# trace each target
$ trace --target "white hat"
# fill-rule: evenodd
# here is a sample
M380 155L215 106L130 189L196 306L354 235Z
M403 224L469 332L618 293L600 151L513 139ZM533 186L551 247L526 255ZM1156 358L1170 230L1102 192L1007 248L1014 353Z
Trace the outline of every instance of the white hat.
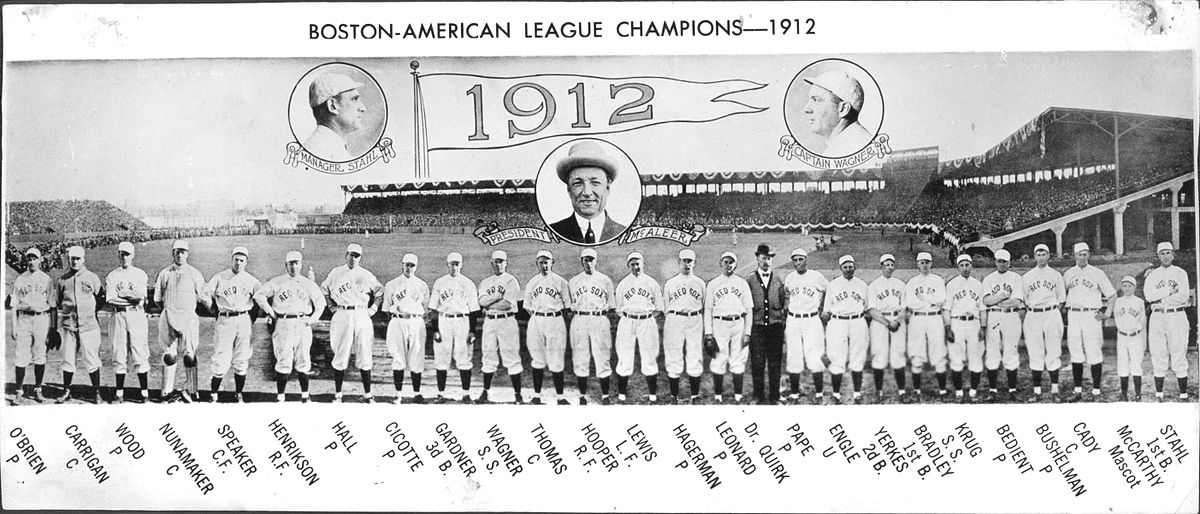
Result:
M1090 251L1088 244L1083 242L1077 243L1073 246L1073 253L1077 253L1083 251Z
M838 262L839 266L843 265L848 262L850 263L854 263L855 261L853 256L851 255L844 255L839 258Z
M233 248L231 255L236 255L240 254L248 257L248 249L242 246L237 247Z
M1137 285L1137 281L1135 277L1127 275L1122 278L1120 282L1123 283L1127 282L1132 284L1135 286Z
M694 251L690 249L684 249L679 252L678 257L679 259L684 260L682 259L696 260L696 255Z
M406 253L402 259L402 264L409 264L418 265L418 258L415 254L411 253Z
M463 259L461 254L457 252L452 252L447 255L446 260L448 262L455 262L462 263Z
M590 248L586 248L581 252L580 259L590 257L594 259L598 259L598 254L594 249Z
M879 263L882 264L890 259L892 262L896 262L896 258L891 254L890 253L886 253L880 256Z
M585 167L595 167L604 171L610 182L614 181L618 172L617 161L610 156L598 142L591 140L583 140L572 145L568 151L568 156L559 162L556 166L557 175L563 183L567 183L570 172L576 168Z
M83 258L85 255L85 249L81 246L76 245L68 248L67 253L69 258Z
M636 251L635 251L628 254L627 259L627 263L634 260L638 260L640 261L644 260L642 254Z
M804 78L805 82L821 87L829 91L842 100L850 103L856 111L861 111L864 101L864 92L860 82L843 71L837 70L831 70L823 73L814 78Z
M972 258L969 254L963 253L959 255L955 259L956 264L963 262L969 262L973 263Z
M346 249L346 253L356 253L362 256L363 252L362 247L358 244L354 243L350 243Z
M131 242L125 241L118 244L118 251L126 253L131 254L131 255L135 253L135 246Z
M735 253L731 251L726 251L721 254L720 259L721 260L723 260L728 257L729 258L733 259L734 263L738 262L737 261L737 257Z
M916 259L917 261L921 261L923 260L932 262L932 257L930 253L926 252L919 252Z
M546 250L539 250L535 256L535 260L543 258L543 257L548 259L553 260L553 256L551 252Z
M309 86L309 99L310 107L314 107L325 103L329 99L343 92L356 89L364 84L355 81L346 75L335 73L326 73L316 78Z
M1049 253L1049 247L1045 244L1039 244L1035 246L1034 251L1035 253L1039 251L1044 251L1048 253Z
M794 249L791 253L791 257L801 256L802 257L807 257L807 252L802 248L798 248L800 247Z
M498 259L501 260L507 260L507 253L502 250L496 250L492 252L491 258L494 260Z
M302 256L301 252L297 251L288 251L285 256L285 262L297 262L302 261Z
M189 246L187 242L183 240L175 240L172 247L172 250L180 250L190 251Z
M1172 242L1160 242L1157 246L1156 253L1161 251L1168 250L1172 251L1174 250Z
M998 261L1010 261L1011 257L1010 253L1006 250L1002 249L998 249L994 254L994 259Z
M34 255L40 259L42 255L40 251L37 247L33 246L32 246L26 250L25 255Z

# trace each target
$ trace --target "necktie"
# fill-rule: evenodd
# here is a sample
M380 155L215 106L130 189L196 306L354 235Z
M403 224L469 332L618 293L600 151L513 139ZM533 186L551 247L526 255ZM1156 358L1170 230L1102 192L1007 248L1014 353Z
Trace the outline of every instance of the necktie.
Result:
M584 237L584 244L591 244L595 243L595 235L592 229L591 223L589 221L587 230Z

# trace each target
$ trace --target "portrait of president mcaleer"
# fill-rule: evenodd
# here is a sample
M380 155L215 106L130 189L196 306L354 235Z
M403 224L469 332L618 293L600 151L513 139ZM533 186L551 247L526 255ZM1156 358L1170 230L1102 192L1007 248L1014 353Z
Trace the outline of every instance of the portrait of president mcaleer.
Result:
M574 144L569 148L567 156L556 164L557 176L565 185L573 210L571 215L550 225L550 229L562 238L576 244L587 245L603 244L614 239L626 230L626 226L613 220L609 215L606 208L613 184L619 173L617 161L605 151L598 141L584 140Z

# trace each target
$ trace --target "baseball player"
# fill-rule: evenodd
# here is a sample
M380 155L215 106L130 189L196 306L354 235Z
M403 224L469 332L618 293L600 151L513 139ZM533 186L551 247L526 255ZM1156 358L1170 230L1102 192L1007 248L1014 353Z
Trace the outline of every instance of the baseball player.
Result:
M1036 266L1022 276L1027 313L1022 324L1033 383L1033 394L1027 401L1031 403L1038 401L1042 393L1042 370L1049 371L1051 386L1051 396L1054 401L1059 401L1059 373L1061 362L1063 328L1062 317L1059 310L1066 298L1066 287L1062 274L1047 265L1050 257L1048 245L1038 244L1034 250Z
M602 404L609 404L611 367L612 335L608 312L613 309L614 287L611 279L597 269L597 251L588 247L581 252L580 262L583 270L569 281L570 302L573 312L570 328L573 368L580 395L579 403L584 406L587 402L588 375L591 361L595 360L596 374L600 383Z
M524 308L530 314L525 341L532 359L534 394L531 403L539 405L544 370L548 367L551 372L559 405L565 405L569 403L564 396L564 376L567 333L563 310L571 308L568 282L552 271L553 257L550 251L542 250L536 254L538 273L528 281L524 294Z
M831 398L832 403L840 403L842 394L842 375L848 367L852 371L853 403L861 403L862 374L869 344L869 333L864 316L867 309L868 286L863 280L855 277L856 263L852 255L843 255L838 261L842 274L829 282L825 297L822 318L827 321L826 336L826 352L830 361L829 369L834 392Z
M896 382L899 399L903 401L905 392L906 336L907 332L904 305L905 283L893 276L896 266L896 258L891 254L884 254L880 257L881 275L868 285L867 307L872 321L869 326L871 361L878 401L883 401L884 375L885 368L890 364Z
M1070 401L1080 401L1082 397L1083 371L1085 362L1090 366L1093 401L1100 398L1103 356L1101 348L1103 343L1102 320L1108 317L1107 302L1116 292L1107 275L1097 267L1088 265L1090 252L1087 243L1076 243L1073 248L1077 266L1069 268L1064 274L1064 281L1067 287L1066 304L1068 310L1067 331L1067 340L1072 366L1074 392Z
M784 280L787 310L785 337L787 351L786 366L790 384L788 400L793 403L798 402L800 397L800 373L806 369L811 373L815 391L815 401L822 402L823 396L825 367L822 359L825 353L825 329L819 317L828 281L820 272L807 269L807 252L802 248L796 248L790 253L794 269Z
M155 282L155 302L163 306L158 325L159 342L163 347L164 379L161 401L171 401L178 399L188 403L197 397L198 384L196 351L199 340L199 318L196 312L197 304L211 307L211 295L206 293L204 277L196 268L188 264L189 246L185 240L176 240L172 246L173 263L159 272ZM185 369L185 389L177 395L173 394L175 385L175 366L181 350Z
M923 367L927 361L933 366L937 378L940 394L945 395L946 380L947 350L944 337L945 331L941 316L941 308L946 298L944 282L941 277L931 273L932 257L928 252L920 252L917 256L918 274L906 283L904 295L906 308L909 314L907 340L914 393L913 401L920 400Z
M1120 382L1120 401L1128 401L1129 376L1132 374L1134 382L1134 401L1141 401L1142 364L1146 349L1146 302L1136 295L1137 280L1131 276L1125 276L1120 281L1121 295L1115 299L1109 312L1116 325L1118 333L1117 342L1117 371Z
M1165 376L1168 369L1175 372L1178 382L1179 399L1185 402L1188 398L1187 382L1188 370L1186 347L1190 328L1184 310L1190 301L1190 287L1187 274L1182 268L1172 265L1175 250L1169 241L1157 245L1157 253L1160 260L1160 267L1152 269L1147 275L1144 287L1145 298L1152 308L1149 321L1148 343L1154 370L1156 399L1162 401Z
M462 403L472 403L469 392L472 366L471 357L474 336L471 325L470 315L480 310L479 296L474 282L460 273L463 258L458 252L451 252L446 259L448 273L435 281L429 298L429 309L438 313L438 327L434 337L434 357L437 377L438 401L443 403L448 371L451 365L452 357L460 375Z
M73 246L68 249L69 269L56 280L54 296L58 310L57 321L61 341L62 367L64 393L55 403L62 403L70 399L72 378L76 370L77 352L81 352L84 366L93 387L93 402L100 404L100 372L101 362L99 356L101 334L96 312L97 306L103 304L103 284L98 276L85 267L85 250L80 246Z
M42 385L46 361L47 338L55 323L54 282L51 277L41 270L42 256L39 248L29 247L23 256L24 270L14 281L9 301L14 313L14 326L12 330L12 337L15 341L15 370L16 394L22 394L24 379L27 368L31 362L34 368L34 388L26 394L39 402L43 401ZM12 401L16 401L15 395Z
M519 332L516 316L518 304L522 299L522 291L516 278L507 272L507 253L501 250L492 252L492 266L494 274L482 280L479 285L479 304L484 313L481 348L482 357L483 391L478 399L478 403L488 403L491 383L498 364L503 363L509 375L514 392L515 401L519 404L523 402L521 390L521 374L523 369L519 352L520 348Z
M672 403L678 403L679 391L679 377L686 369L693 401L699 397L701 376L703 369L702 340L704 332L702 319L705 288L704 281L693 274L696 256L692 249L682 249L678 255L680 266L679 273L664 284L666 316L663 329L664 362L667 370Z
M249 313L253 307L253 296L262 283L247 271L248 250L240 245L232 250L231 267L213 276L207 285L218 311L213 334L214 342L214 351L211 362L212 366L211 391L209 402L216 402L224 374L232 367L235 381L235 402L244 403L243 394L249 362L252 352L252 333L253 321Z
M629 377L632 373L636 347L641 359L641 370L646 379L648 392L648 402L657 403L657 358L660 345L656 315L665 309L660 286L652 277L643 272L643 256L634 250L627 257L627 266L631 272L616 286L614 307L622 317L618 324L616 339L618 387L618 401L625 403Z
M325 296L312 278L301 274L303 256L299 251L290 251L285 254L284 264L285 273L270 280L254 293L253 298L265 315L274 321L274 329L271 334L275 362L277 401L284 402L288 378L294 368L297 373L301 392L301 402L309 402L308 375L310 368L311 325L320 318L326 306Z
M406 370L412 374L413 402L423 403L423 398L420 393L421 375L424 370L426 331L425 319L427 314L426 306L429 301L429 288L423 280L414 275L419 261L415 254L407 253L402 258L403 271L401 275L384 285L382 310L391 316L387 329L386 338L389 353L392 358L392 374L397 397L396 403L401 405L403 398L403 386L404 374Z
M371 387L372 349L374 340L373 325L370 317L383 305L382 286L373 273L360 266L363 248L355 242L346 247L345 264L332 269L321 284L321 290L333 312L330 324L330 341L334 354L331 365L334 369L335 389L334 403L341 403L343 398L342 391L345 370L348 366L351 352L357 353L356 364L359 368L365 403L374 403Z
M1015 272L1010 271L1010 252L1001 248L994 253L994 258L997 269L985 277L982 283L984 294L983 300L987 313L987 321L985 325L985 367L987 371L989 393L994 401L997 391L998 373L1001 363L1004 367L1008 386L1008 399L1014 399L1017 388L1017 372L1019 361L1018 343L1021 337L1021 316L1024 306L1024 288L1021 276Z
M130 357L141 388L141 398L143 402L148 401L148 376L149 366L148 326L144 306L148 285L147 273L133 265L135 249L133 244L126 241L118 245L119 266L111 271L105 278L106 301L112 312L109 323L109 333L114 363L115 377L115 401L122 404L124 395L124 383Z
M986 312L983 302L983 285L979 280L972 276L973 262L970 255L964 253L957 256L956 263L959 273L946 284L946 299L943 311L943 321L950 339L947 345L952 376L956 397L961 401L963 397L963 387L962 373L964 361L970 374L969 401L976 401L979 384L984 365L983 361L984 349L981 335L982 327L987 325Z
M706 338L713 339L718 349L710 362L710 370L713 374L714 398L718 403L723 402L723 384L726 371L733 372L734 402L742 401L742 388L752 325L753 297L746 280L734 274L737 264L737 258L733 251L725 251L720 258L722 273L707 284L705 297L704 316Z

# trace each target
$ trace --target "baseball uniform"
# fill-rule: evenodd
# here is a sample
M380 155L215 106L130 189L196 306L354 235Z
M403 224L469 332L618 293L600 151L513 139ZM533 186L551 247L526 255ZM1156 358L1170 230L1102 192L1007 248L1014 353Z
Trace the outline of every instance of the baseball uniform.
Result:
M691 377L699 377L703 370L702 340L704 332L703 314L705 290L705 283L693 273L685 275L681 273L668 280L664 287L666 316L663 329L664 362L669 378L677 378L685 371Z
M825 328L822 324L819 316L828 281L819 271L808 270L803 273L792 271L784 280L788 314L785 331L786 351L786 373L797 374L806 369L814 373L821 373L825 368L822 358L826 352L825 343Z
M429 297L429 308L439 312L438 329L442 340L434 342L434 358L435 368L440 371L446 371L450 369L452 358L458 370L467 371L472 369L471 357L472 349L468 343L469 317L470 313L479 311L478 293L474 282L461 274L453 276L448 274L436 279Z
M58 328L62 343L61 350L63 359L62 371L66 373L74 373L76 369L77 352L81 352L85 371L89 374L98 370L101 365L99 354L101 336L99 324L96 314L98 295L102 295L102 282L96 274L84 267L77 271L69 270L56 281L54 292L55 303L58 309Z
M214 328L214 352L212 358L212 374L214 378L220 378L232 367L235 374L245 376L252 353L252 322L249 313L253 306L253 295L261 285L260 281L245 270L236 273L230 268L213 276L206 287L212 294L218 310L218 316Z
M830 360L829 369L830 373L837 375L845 372L847 368L854 372L861 372L865 366L869 335L864 315L867 308L868 286L862 279L855 277L847 279L843 276L839 276L829 281L824 302L824 311L831 315L826 330L826 353Z
M205 281L202 274L194 267L185 263L181 265L172 264L159 272L155 284L155 301L164 307L158 323L158 336L160 344L164 346L164 355L176 356L181 349L185 357L194 357L199 337L199 318L195 311L198 303L209 304L208 296L204 290ZM167 392L173 389L173 384L167 384ZM177 348L181 342L183 348Z
M275 327L271 337L275 359L275 372L285 375L290 374L294 368L298 373L307 374L311 369L310 353L311 337L311 329L308 327L320 317L326 306L326 300L320 287L312 280L299 274L292 276L285 273L270 280L255 292L254 297L260 303L268 303L276 316Z
M330 324L330 341L334 354L331 365L335 370L342 371L348 367L351 352L357 353L356 364L360 371L368 371L372 369L372 349L374 337L370 311L370 295L380 295L383 286L372 273L361 266L351 268L347 265L341 265L331 270L321 285L322 293L329 298L335 308Z
M1063 278L1067 288L1066 303L1068 308L1067 341L1072 363L1100 364L1104 361L1101 349L1103 343L1102 322L1095 317L1097 312L1104 309L1104 300L1115 294L1115 289L1106 274L1095 266L1088 265L1085 267L1073 266L1064 273Z
M1021 307L1002 307L997 304L987 308L987 324L985 336L985 367L989 370L998 369L1002 363L1004 368L1009 371L1016 370L1019 364L1018 344L1021 337ZM1025 301L1025 290L1021 276L1017 273L1010 270L1003 273L995 271L986 276L982 283L984 296L1006 294L1009 300ZM1015 387L1014 383L1009 387Z
M905 283L896 277L886 277L882 275L868 284L867 303L868 310L877 309L884 319L873 319L869 326L870 337L871 367L876 370L882 370L890 365L895 370L903 370L906 362L906 342L907 328L902 315L904 305ZM886 322L898 320L900 325L896 331L889 330Z
M1022 279L1026 304L1028 310L1024 320L1023 331L1031 370L1036 372L1060 370L1061 364L1063 325L1059 307L1066 299L1066 287L1061 273L1048 266L1036 267L1025 273Z
M1146 323L1146 304L1141 298L1134 295L1116 297L1113 308L1113 317L1118 331L1117 344L1117 372L1119 377L1142 376L1142 367L1147 344Z
M396 371L408 371L412 373L420 373L424 372L425 358L426 327L424 318L429 297L429 289L425 282L414 275L410 277L401 275L384 285L382 310L391 316L386 332L386 341L389 353L392 357L391 370Z
M1178 378L1188 377L1188 364L1186 349L1190 328L1184 309L1188 306L1190 298L1190 286L1187 274L1182 268L1173 265L1168 267L1158 267L1151 270L1146 278L1144 288L1145 299L1152 305L1149 321L1148 341L1155 377L1164 377L1169 368Z
M979 336L981 325L980 317L983 310L983 284L973 276L964 277L958 274L946 284L946 300L943 308L948 311L949 325L954 336L954 341L947 344L950 367L952 371L961 372L965 361L969 371L973 373L981 373L984 367L983 358L984 348Z
M106 300L112 312L109 323L109 334L111 341L115 373L119 375L126 374L131 356L134 373L145 373L149 371L148 323L143 304L148 286L148 276L144 271L131 265L127 268L117 267L106 276L105 283ZM120 294L131 294L142 300L134 304Z
M943 321L941 315L941 307L945 303L946 295L943 278L931 273L926 275L919 274L908 281L904 291L905 306L913 312L908 322L907 344L911 370L915 375L921 372L926 361L932 364L936 373L945 373L947 363L947 351Z
M615 293L615 307L622 317L618 324L616 339L616 347L618 360L616 373L620 376L627 377L633 373L635 347L641 358L641 370L643 375L649 377L658 374L657 356L660 344L657 322L654 318L654 312L665 310L660 285L647 274L634 275L630 273L618 284Z
M578 377L588 377L590 361L594 360L597 378L604 379L611 375L612 332L607 312L613 308L614 288L610 278L597 270L590 274L582 272L573 277L568 284L572 308L575 314L571 322L570 333L574 374Z
M750 333L752 326L751 314L753 307L752 295L746 280L740 276L721 274L709 282L706 287L704 314L705 332L713 336L717 342L718 352L710 361L710 371L715 375L723 375L728 371L738 375L744 373L748 355L748 347L744 346L744 337Z
M46 364L46 341L50 328L50 310L55 307L53 292L55 285L50 276L40 270L35 269L20 274L14 281L12 288L11 303L15 319L12 336L16 342L14 365L22 369L30 364L41 365Z
M539 273L533 276L526 285L524 296L524 307L530 314L526 336L526 344L531 356L531 367L535 369L544 369L548 367L552 373L561 373L565 367L565 354L567 339L566 325L562 315L562 309L571 308L567 281L552 271L546 274Z
M479 297L498 294L511 305L503 309L491 307L485 310L485 319L483 324L481 348L482 354L482 372L493 373L497 370L498 365L502 363L510 375L519 374L523 369L519 352L520 346L519 331L516 316L518 302L522 300L522 291L516 278L506 272L498 275L494 274L483 279L479 285Z

